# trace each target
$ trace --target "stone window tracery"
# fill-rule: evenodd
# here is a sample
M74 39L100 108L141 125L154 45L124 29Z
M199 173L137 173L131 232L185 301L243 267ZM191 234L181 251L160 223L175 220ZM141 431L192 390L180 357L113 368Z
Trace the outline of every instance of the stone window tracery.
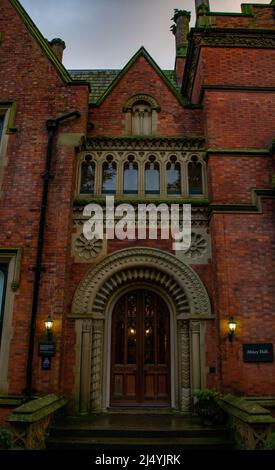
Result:
M203 158L203 153L183 152L179 150L151 150L142 151L137 148L129 151L125 142L125 150L119 149L85 151L81 153L78 172L79 176L77 191L77 195L93 195L98 196L106 194L113 194L119 196L139 196L139 197L160 195L162 197L205 197L207 192L206 177L206 164Z

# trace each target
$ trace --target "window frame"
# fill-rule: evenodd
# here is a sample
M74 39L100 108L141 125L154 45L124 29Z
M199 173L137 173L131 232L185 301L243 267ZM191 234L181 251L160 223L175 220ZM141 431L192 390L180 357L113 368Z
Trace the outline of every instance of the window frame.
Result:
M1 263L1 260L0 263L0 273L1 271L4 275L4 280L2 296L0 308L0 348L1 346L2 335L4 319L5 308L6 292L7 286L8 266L6 263Z
M160 197L169 200L181 198L192 199L207 199L208 195L207 188L207 165L204 158L205 152L197 151L189 151L183 152L177 149L171 150L148 150L142 151L138 148L121 150L118 148L110 149L91 150L87 149L82 151L78 160L77 180L76 189L76 198L83 199L102 197L109 195L107 194L131 199L138 198L153 198ZM154 156L159 166L160 186L160 193L146 192L145 183L145 167L149 160L149 156ZM203 192L200 194L189 194L188 166L193 156L196 156L202 167L202 182ZM94 193L81 193L81 171L82 163L88 155L92 156L92 160L95 164ZM124 192L124 169L125 163L129 163L128 157L134 157L134 161L138 167L138 191L132 193ZM113 156L113 161L116 165L116 190L111 192L102 191L103 166L108 156ZM174 194L169 194L167 186L167 164L171 162L171 157L176 157L176 164L179 164L180 170L180 193Z

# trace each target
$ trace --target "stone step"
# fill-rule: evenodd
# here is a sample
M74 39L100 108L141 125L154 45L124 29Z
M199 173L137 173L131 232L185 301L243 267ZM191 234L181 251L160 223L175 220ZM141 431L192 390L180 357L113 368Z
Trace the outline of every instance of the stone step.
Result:
M66 437L58 437L60 438L49 437L46 444L48 450L95 450L98 452L116 450L137 450L142 453L144 450L152 448L167 452L168 449L177 451L184 450L226 450L233 449L233 444L232 440L221 437L209 437L205 438L199 437L169 437L134 438L108 437L82 437L68 436Z
M195 427L196 426L179 429L156 428L150 427L147 429L135 427L136 428L126 427L120 427L118 426L110 428L99 427L95 426L91 427L68 425L63 426L59 425L51 429L50 433L52 437L68 437L72 436L81 438L84 437L91 438L96 437L141 438L143 437L148 438L152 437L161 438L177 438L206 437L212 437L214 438L218 436L224 438L228 436L228 429L225 427L217 426Z

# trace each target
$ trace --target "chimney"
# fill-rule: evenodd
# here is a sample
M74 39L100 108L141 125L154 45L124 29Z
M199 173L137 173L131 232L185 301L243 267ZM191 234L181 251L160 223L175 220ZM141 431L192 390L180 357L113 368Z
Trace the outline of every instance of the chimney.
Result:
M210 21L211 19L209 15L208 15L210 11L210 7L209 0L195 0L196 12L196 26L199 27L206 27L210 25Z
M209 0L195 0L196 9L196 13L197 17L200 9L201 9L202 5L206 6L208 9L209 12L210 8Z
M186 59L188 44L189 25L191 16L191 13L187 11L175 9L174 17L171 19L176 23L170 28L175 36L176 46L176 55L175 70L177 79L179 86L182 83L184 70Z
M54 38L50 43L51 48L52 46L53 51L57 57L60 61L62 64L63 54L64 50L65 50L66 46L65 42L62 39L58 38Z

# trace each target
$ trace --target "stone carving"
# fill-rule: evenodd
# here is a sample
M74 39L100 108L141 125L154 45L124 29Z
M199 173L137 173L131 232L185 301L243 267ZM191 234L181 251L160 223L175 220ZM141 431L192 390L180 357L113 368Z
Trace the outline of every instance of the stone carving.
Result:
M92 321L90 320L83 320L82 327L82 332L85 333L90 333L92 329Z
M116 291L121 285L125 285L132 282L143 281L157 284L172 296L176 305L178 315L189 316L187 315L207 316L211 316L211 309L208 294L202 282L197 274L187 265L174 256L156 249L144 248L135 248L122 250L110 255L89 271L85 277L80 283L76 291L72 305L72 314L77 316L85 314L88 315L94 313L104 316L106 303L114 291Z
M75 243L75 250L77 254L78 252L79 257L83 258L86 260L95 259L99 254L102 249L103 243L103 241L99 239L87 240L82 233L76 240Z
M200 207L192 206L192 228L208 228L208 207ZM80 228L82 227L87 218L83 216L83 211L86 201L84 201L82 206L75 206L73 209L73 224ZM125 199L125 200L119 202L127 202L131 203L134 201ZM105 218L105 209L103 205L104 220ZM136 217L137 215L137 207L135 207ZM143 201L144 203L146 202L149 204L150 201ZM169 203L169 200L166 201Z
M202 257L207 251L207 242L204 237L200 234L192 232L191 237L191 246L189 250L185 253L185 257L186 256L193 259L200 257Z
M196 321L191 321L190 324L190 330L192 334L200 334L200 322Z
M100 410L102 406L102 368L103 346L103 320L93 320L93 329L92 336L93 334L92 345L92 356L91 360L92 364L91 381L91 406L93 410Z
M180 350L180 386L180 403L181 411L185 412L189 412L190 410L191 393L190 392L191 385L190 384L190 355L189 332L189 321L179 321L178 324L179 346Z
M97 137L88 137L83 143L82 151L114 150L123 150L127 151L136 150L151 150L160 151L164 149L168 151L170 150L177 151L175 150L184 151L189 150L196 151L205 149L206 142L204 137L167 138L157 138L149 137L137 138L133 137L125 138Z

